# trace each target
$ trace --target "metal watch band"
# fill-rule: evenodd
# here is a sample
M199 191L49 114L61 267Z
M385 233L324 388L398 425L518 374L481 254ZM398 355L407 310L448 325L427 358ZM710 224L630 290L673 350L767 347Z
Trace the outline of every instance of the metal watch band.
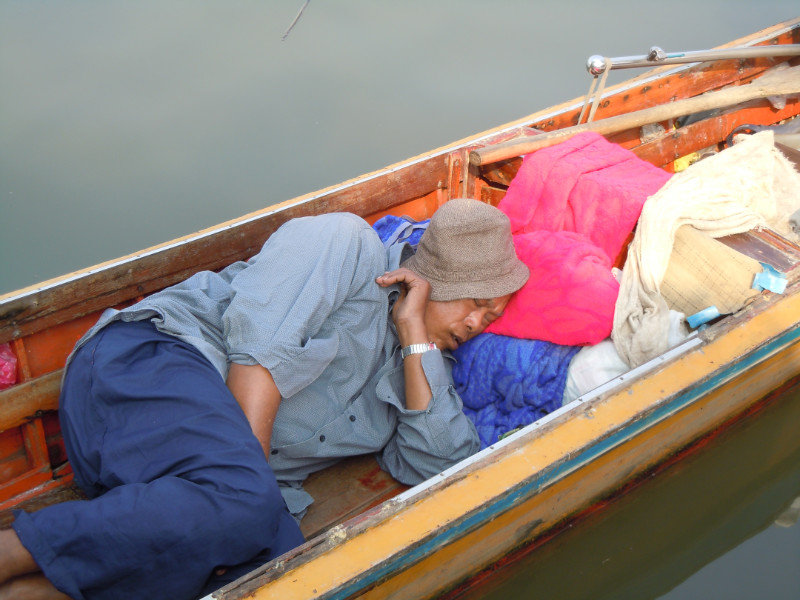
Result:
M432 350L436 350L437 348L436 344L432 342L412 344L401 349L401 357L404 359L409 356L415 354L420 354Z

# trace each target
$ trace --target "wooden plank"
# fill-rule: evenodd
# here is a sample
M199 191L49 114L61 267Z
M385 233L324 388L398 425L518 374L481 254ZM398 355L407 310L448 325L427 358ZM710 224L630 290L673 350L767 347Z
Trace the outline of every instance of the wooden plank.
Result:
M4 407L0 415L0 431L4 431L28 422L42 412L57 410L62 371L60 370L15 386L0 392L0 406Z
M0 482L8 482L20 476L29 470L30 466L27 457L23 453L19 453L0 462Z
M315 500L308 512L301 522L301 529L305 537L309 539L323 532L332 526L350 518L394 496L407 488L381 469L373 455L364 455L345 459L327 469L311 474L304 484L304 488Z
M796 267L800 261L800 248L780 238L784 242L779 247L776 243L775 235L765 231L755 231L755 230L718 238L722 242L733 249L756 260L770 265L780 272L787 273Z
M520 167L522 160L519 156L504 161L500 161L481 166L475 170L476 176L481 178L490 184L495 185L508 186ZM510 135L495 136L491 138L490 144L495 144L515 139L527 138L542 134L537 130L528 127L524 127Z
M0 342L24 336L141 296L178 282L201 270L217 270L237 260L245 259L257 253L269 235L283 223L292 218L338 211L345 211L365 216L426 195L447 183L447 169L444 157L434 156L404 168L398 168L329 192L311 201L304 201L304 197L263 210L183 239L158 246L124 258L56 280L54 285L38 291L35 286L24 291L19 298L17 292L0 297Z
M800 169L800 151L796 148L785 145L779 142L776 142L776 147L794 164L796 168Z
M504 161L500 161L481 166L478 172L480 177L489 183L496 185L509 186L519 169L522 163L522 158L516 157Z
M24 444L21 431L17 428L1 432L0 433L0 463L11 457L18 455L24 455ZM2 481L3 477L0 477L0 481Z
M492 205L496 207L506 194L506 189L497 187L486 184L479 187L479 199L482 201Z
M463 152L458 151L450 154L448 167L449 173L447 189L451 198L463 197L465 193L465 184L464 180L465 170L464 163L465 157Z
M755 102L739 110L730 111L680 128L666 133L662 137L639 146L633 150L639 157L657 166L662 167L681 157L724 141L736 127L746 124L772 124L800 114L800 99L788 100L784 109L775 110L767 100Z
M8 481L3 482L0 486L0 502L4 502L12 499L51 480L51 473L49 468L45 466L41 466L37 468L27 470L17 477Z
M40 500L40 498L49 499L51 492L58 492L64 488L72 485L73 479L73 473L70 471L65 474L51 479L49 476L34 487L30 487L20 493L16 494L8 500L0 502L0 521L5 522L8 518L5 511L18 507L28 510L34 510L45 505L60 501L59 497L66 500L63 496L58 496L51 501L46 501Z
M444 202L443 189L438 189L424 196L394 207L389 210L380 211L367 216L364 218L371 226L381 218L388 215L403 216L407 216L413 220L420 221L430 218L438 207Z
M86 499L86 496L72 480L72 476L56 482L50 486L41 494L24 501L14 508L32 512L53 504L69 501ZM0 511L0 529L8 528L14 520L12 509L8 508Z

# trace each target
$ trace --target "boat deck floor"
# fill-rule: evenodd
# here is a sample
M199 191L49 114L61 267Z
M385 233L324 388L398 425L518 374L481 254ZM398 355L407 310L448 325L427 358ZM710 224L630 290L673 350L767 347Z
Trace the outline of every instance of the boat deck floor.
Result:
M336 524L349 519L408 489L380 468L374 456L364 455L345 459L329 468L310 475L303 487L315 499L301 523L301 529L305 537L309 539L323 532ZM75 482L70 483L22 502L13 510L20 509L31 512L53 504L74 500L85 500L87 497ZM14 519L12 509L0 511L0 529L9 528Z

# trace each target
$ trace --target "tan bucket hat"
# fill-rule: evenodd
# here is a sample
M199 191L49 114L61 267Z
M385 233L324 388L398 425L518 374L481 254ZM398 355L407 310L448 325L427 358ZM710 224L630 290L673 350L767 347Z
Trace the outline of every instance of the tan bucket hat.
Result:
M447 301L465 298L490 299L515 292L523 286L529 277L529 268L516 257L508 217L497 208L477 200L461 198L448 201L435 212L427 229L422 236L416 254L404 262L402 266L410 269L426 279L431 285L431 300Z

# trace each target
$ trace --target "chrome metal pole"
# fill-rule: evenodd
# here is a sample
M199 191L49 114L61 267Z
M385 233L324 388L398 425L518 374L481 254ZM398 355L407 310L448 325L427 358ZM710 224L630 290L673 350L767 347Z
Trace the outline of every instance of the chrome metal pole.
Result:
M602 56L594 55L587 60L587 69L591 75L597 76L605 72L608 62L611 61L611 70L628 68L649 67L672 64L677 64L732 59L790 56L800 55L800 44L787 44L781 45L742 47L724 49L678 52L668 53L656 46L652 47L647 55L618 57L608 59Z

